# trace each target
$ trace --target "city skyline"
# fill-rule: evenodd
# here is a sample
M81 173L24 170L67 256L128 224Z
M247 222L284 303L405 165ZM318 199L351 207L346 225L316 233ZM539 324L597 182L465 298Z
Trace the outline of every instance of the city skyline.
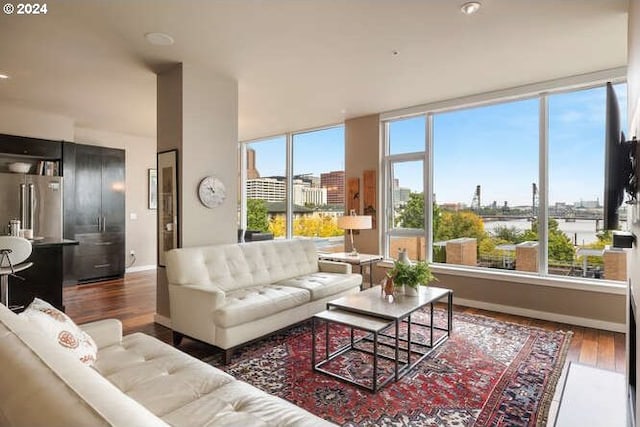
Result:
M506 200L510 206L531 205L531 183L538 183L539 99L535 98L512 102L434 114L434 192L438 204L459 203L470 205L477 185L482 185L482 205L489 205L494 201L501 206ZM604 183L604 147L605 91L604 87L549 95L549 204L561 203L574 204L581 201L603 201ZM293 135L293 153L294 175L311 174L318 176L323 173L344 169L344 126L340 126ZM422 116L390 122L390 153L424 151L425 131L425 118ZM261 176L285 176L286 138L282 136L256 142L248 145L256 150L256 166ZM418 192L423 192L422 162L398 164L393 176L399 179L400 186ZM615 85L621 113L621 129L626 130L626 84Z

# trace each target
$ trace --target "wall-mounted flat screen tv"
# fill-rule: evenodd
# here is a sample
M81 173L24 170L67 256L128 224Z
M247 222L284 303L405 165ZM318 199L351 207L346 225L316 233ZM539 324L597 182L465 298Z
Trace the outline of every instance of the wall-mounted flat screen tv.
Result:
M619 105L615 91L610 81L606 86L606 111L605 134L605 170L604 213L604 230L619 230L619 209L624 200L625 191L629 194L630 198L629 202L635 202L637 190L637 180L635 172L636 148L636 141L627 141L621 130L621 118Z

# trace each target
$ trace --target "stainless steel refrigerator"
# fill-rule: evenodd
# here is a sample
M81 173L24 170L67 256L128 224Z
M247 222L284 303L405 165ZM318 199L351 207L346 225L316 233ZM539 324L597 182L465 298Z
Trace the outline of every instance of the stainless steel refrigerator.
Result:
M15 219L21 220L21 229L32 229L34 238L53 238L62 239L63 222L62 197L63 188L62 184L63 178L58 176L50 176L30 175L14 173L0 173L0 234L8 234L8 224L10 220Z

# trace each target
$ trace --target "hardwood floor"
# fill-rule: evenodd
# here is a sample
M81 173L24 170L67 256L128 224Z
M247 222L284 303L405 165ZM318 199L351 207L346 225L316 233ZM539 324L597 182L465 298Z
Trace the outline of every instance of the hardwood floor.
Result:
M119 318L123 323L124 333L143 332L169 343L171 342L171 330L152 322L155 311L156 287L156 271L147 271L128 274L122 279L64 288L63 296L67 314L77 323L81 323L108 318ZM623 373L625 369L625 334L558 323L459 306L455 306L454 311L486 315L500 320L539 327L551 330L572 330L574 334L566 361L574 361L587 365ZM193 353L202 353L213 350L201 344L185 340L185 345L181 348Z

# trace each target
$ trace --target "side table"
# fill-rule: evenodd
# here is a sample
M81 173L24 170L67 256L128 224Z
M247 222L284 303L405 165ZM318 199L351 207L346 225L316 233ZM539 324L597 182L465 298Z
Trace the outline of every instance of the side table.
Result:
M360 253L357 255L351 255L350 253L342 252L335 253L331 253L319 254L319 259L324 260L331 261L344 262L359 267L359 273L364 276L364 268L368 266L369 274L369 287L373 287L373 265L384 258L380 255L366 254ZM360 289L364 289L364 279Z

